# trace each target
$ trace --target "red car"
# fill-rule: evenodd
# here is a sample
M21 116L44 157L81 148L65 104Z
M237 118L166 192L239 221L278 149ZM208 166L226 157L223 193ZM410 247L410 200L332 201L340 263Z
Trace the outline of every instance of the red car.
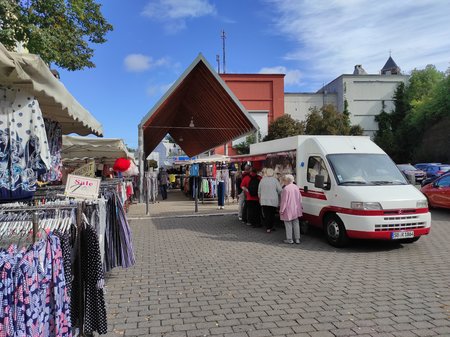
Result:
M434 207L450 208L450 174L446 174L436 179L436 180L431 183L422 187L421 189L422 193L426 196L428 200L429 206Z

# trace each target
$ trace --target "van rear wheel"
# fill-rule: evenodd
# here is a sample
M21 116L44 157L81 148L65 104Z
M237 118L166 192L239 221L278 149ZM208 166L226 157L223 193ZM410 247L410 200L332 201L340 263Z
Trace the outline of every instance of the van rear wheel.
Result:
M327 237L329 244L335 247L343 247L347 245L349 241L344 225L340 218L334 214L326 217L325 222L325 233Z

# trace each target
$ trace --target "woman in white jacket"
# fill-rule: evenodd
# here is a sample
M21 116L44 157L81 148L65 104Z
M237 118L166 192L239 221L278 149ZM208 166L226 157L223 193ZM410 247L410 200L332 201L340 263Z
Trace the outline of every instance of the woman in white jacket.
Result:
M274 176L274 170L270 168L266 168L265 175L262 179L259 184L258 190L258 194L260 199L260 203L262 207L262 216L266 229L267 233L273 232L274 228L275 213L279 205L279 199L282 188L278 180Z

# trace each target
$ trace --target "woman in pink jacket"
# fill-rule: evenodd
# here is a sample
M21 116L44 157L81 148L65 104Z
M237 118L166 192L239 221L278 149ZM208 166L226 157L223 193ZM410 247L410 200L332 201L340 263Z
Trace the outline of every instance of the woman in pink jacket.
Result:
M280 219L284 221L286 232L286 240L283 241L289 244L293 244L295 239L295 243L300 244L300 232L299 219L302 215L302 198L298 186L294 184L294 177L289 174L284 176L283 181L285 186L284 187L281 194L280 211ZM293 238L293 230L294 232L294 241Z

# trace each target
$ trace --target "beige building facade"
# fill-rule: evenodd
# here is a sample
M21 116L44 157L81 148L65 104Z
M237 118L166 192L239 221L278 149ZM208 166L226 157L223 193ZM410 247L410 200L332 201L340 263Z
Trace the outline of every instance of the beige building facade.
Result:
M362 126L366 135L373 136L378 129L378 125L374 118L383 110L383 103L386 112L391 112L394 108L394 101L393 97L396 89L401 82L406 83L410 77L406 75L402 75L400 69L396 64L390 56L384 67L381 69L380 74L367 74L361 65L356 65L353 74L343 74L327 84L316 93L285 93L285 113L289 114L294 118L298 120L305 120L306 115L311 107L321 107L326 104L333 104L340 113L344 110L344 102L347 101L352 124L358 124Z

